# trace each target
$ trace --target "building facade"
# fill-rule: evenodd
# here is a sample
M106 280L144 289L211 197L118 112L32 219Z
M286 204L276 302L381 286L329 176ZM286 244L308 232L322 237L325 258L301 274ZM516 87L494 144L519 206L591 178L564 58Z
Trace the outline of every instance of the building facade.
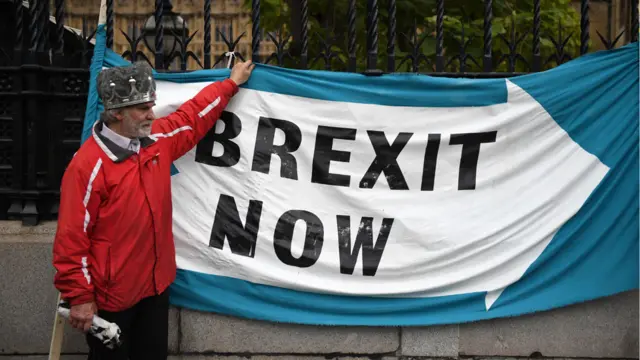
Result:
M600 38L599 34L606 40L610 39L613 41L620 35L621 35L615 47L629 43L631 39L631 32L633 28L631 21L632 1L638 1L636 0L593 0L589 2L589 17L590 21L589 34L592 41L591 51L603 50L607 48ZM572 4L575 10L580 14L581 0L573 0Z

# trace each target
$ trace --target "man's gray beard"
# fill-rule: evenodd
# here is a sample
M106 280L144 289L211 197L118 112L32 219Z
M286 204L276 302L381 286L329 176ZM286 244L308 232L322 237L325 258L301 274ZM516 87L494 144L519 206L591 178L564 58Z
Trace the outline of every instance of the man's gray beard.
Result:
M149 130L145 130L141 127L138 131L138 137L141 138L150 136L151 132L151 131L150 127Z

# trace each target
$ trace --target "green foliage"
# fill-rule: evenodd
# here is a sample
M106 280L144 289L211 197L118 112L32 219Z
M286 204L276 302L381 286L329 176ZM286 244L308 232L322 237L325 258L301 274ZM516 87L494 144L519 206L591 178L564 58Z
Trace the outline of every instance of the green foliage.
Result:
M396 20L395 67L398 72L412 71L435 72L436 56L436 0L397 0ZM492 39L492 70L500 72L512 71L520 72L529 71L533 58L533 2L529 0L505 0L493 2ZM461 43L466 45L463 51L468 57L464 63L464 72L482 71L484 47L484 2L477 0L446 0L445 10L443 47L445 56L445 71L460 71ZM348 0L308 0L309 68L324 69L326 65L322 56L327 43L331 44L331 50L338 55L330 61L331 70L346 70L348 62ZM573 58L579 55L580 37L579 14L573 7L570 0L542 0L541 5L540 47L542 70L558 65L555 57L559 54L553 41L561 45L570 36L564 47L564 53ZM292 0L261 0L261 27L275 36L279 31L283 38L292 35L288 48L295 59L287 59L283 65L289 67L299 67L299 40L291 34L292 22L298 20L301 15L292 10ZM366 12L367 0L357 0L356 5L356 49L357 71L364 71L366 67ZM379 0L377 69L387 70L388 8L389 0ZM509 65L510 50L508 42L514 42L512 36L519 41L514 52L523 56L516 59L513 70ZM412 55L420 57L418 65L408 58ZM245 6L250 9L252 0L245 0ZM268 36L262 41L272 41ZM570 57L566 57L559 62L565 62ZM463 28L465 39L461 41Z

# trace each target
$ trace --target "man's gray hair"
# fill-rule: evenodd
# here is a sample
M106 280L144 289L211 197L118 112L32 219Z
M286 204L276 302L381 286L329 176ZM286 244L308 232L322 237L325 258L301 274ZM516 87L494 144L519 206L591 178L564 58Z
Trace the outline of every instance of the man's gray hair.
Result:
M119 121L116 116L117 113L121 111L122 110L106 110L102 112L100 116L100 120L106 125L110 125Z

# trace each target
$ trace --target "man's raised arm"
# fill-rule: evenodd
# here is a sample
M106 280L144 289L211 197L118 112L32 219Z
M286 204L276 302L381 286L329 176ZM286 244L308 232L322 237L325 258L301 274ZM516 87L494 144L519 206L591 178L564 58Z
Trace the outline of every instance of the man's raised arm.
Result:
M171 158L175 161L195 146L206 134L220 117L230 100L238 92L238 87L248 80L255 65L250 60L246 62L240 62L234 65L229 79L213 83L205 87L194 97L183 104L173 113L155 122L152 137L157 139L166 138L171 142Z

